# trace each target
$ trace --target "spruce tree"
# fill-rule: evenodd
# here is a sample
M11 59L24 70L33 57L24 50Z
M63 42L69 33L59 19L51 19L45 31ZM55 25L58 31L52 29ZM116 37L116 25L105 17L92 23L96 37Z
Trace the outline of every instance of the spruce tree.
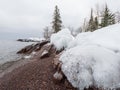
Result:
M53 29L55 33L61 30L62 24L61 26L62 23L59 10L57 4L55 7L54 15L52 23L53 25L52 24L52 29Z
M115 15L112 13L110 11L107 6L106 4L105 10L103 12L101 23L101 27L105 27L109 25L115 24Z
M91 32L95 30L96 30L95 22L94 19L93 14L93 10L91 8L91 14L89 22L87 31L91 31ZM96 23L97 23L97 22L96 21Z
M95 26L95 30L98 29L99 26L98 17L95 17L95 21L94 22Z

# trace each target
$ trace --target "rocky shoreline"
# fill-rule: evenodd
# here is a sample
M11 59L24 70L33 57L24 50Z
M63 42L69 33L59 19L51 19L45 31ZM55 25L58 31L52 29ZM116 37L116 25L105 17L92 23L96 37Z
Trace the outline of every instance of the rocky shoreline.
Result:
M54 47L54 46L49 43L49 41L45 41L27 46L16 53L19 53L17 54L30 55L28 56L34 55L30 58L28 58L28 60L23 59L18 61L9 63L10 65L11 66L7 67L5 71L1 74L0 81L0 90L78 90L73 87L72 86L67 80L63 73L61 72L60 67L60 62L57 61L57 56L58 58L59 54Z
M56 48L47 41L43 41L36 44L33 44L25 47L19 51L18 50L17 54L21 54L25 56L27 56L20 60L14 62L8 63L8 67L4 68L5 70L0 75L0 90L78 90L78 89L73 87L69 82L64 74L61 69L62 64L63 63L59 61L59 57L61 56L63 50L59 51L56 51ZM86 90L101 90L94 87L90 87L89 89L83 89ZM4 64L3 66L5 66Z

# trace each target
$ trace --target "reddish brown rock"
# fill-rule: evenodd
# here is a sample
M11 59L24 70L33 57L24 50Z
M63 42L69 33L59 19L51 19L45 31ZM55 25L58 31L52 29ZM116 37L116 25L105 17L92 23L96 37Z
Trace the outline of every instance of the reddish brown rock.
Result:
M33 51L37 51L41 49L43 45L47 44L48 43L50 42L48 41L44 41L36 44L34 44L27 46L16 53L19 54L29 54L33 52Z
M56 55L52 62L53 63L53 67L58 70L62 69L61 68L62 63L59 59L62 53L61 53L57 55Z

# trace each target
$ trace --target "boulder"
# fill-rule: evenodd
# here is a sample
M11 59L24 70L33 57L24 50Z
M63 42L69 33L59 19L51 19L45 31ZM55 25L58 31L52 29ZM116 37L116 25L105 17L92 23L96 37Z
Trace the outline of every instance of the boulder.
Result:
M51 53L52 47L54 45L52 45L49 43L43 46L40 54L41 54L40 58L42 59L43 58L49 57Z
M50 42L48 41L44 41L40 42L36 44L29 45L17 52L17 54L29 54L33 52L33 51L37 51L41 49L42 47L43 46L48 43Z
M53 64L53 68L58 70L59 72L61 69L62 63L63 62L59 61L59 59L62 53L61 53L57 55L56 55L52 62Z
M39 42L41 41L29 39L19 39L16 41L25 42Z
M63 79L64 75L60 72L57 71L53 76L53 79L54 83L61 83Z
M46 50L44 50L41 55L40 57L41 59L44 58L49 57L49 52Z
M91 86L88 88L83 89L86 90L103 90L105 89L94 87L96 86ZM108 90L109 90L109 89L108 88ZM115 90L116 90L116 89L115 88Z
M64 74L61 69L62 63L59 59L62 53L58 53L60 54L56 55L52 62L53 66L53 67L56 71L56 72L53 76L54 83L60 83L66 79L65 75Z

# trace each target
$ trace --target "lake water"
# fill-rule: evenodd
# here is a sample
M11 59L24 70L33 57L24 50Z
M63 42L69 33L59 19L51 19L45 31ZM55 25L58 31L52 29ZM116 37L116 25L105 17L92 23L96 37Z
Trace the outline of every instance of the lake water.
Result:
M18 55L15 53L24 47L30 44L33 44L30 42L19 42L15 40L22 38L38 37L40 37L38 38L43 37L42 31L39 31L37 32L33 30L34 31L30 30L31 31L27 30L28 31L24 30L20 31L22 30L13 30L16 32L12 32L12 29L8 29L8 28L6 29L0 28L0 65L6 62L11 61L18 60L20 57L20 55ZM22 32L23 31L25 32Z
M0 65L10 61L14 61L19 59L20 57L20 55L17 55L16 52L26 46L32 43L24 42L20 42L13 40L0 40Z
M15 53L24 47L30 44L31 44L33 43L25 42L19 42L15 40L22 38L25 39L23 38L38 37L43 37L43 33L42 35L43 32L40 30L36 31L32 30L28 30L24 29L25 30L13 29L15 30L11 29L5 28L0 28L0 65L5 63L5 62L17 60L20 58L20 55L18 55Z

